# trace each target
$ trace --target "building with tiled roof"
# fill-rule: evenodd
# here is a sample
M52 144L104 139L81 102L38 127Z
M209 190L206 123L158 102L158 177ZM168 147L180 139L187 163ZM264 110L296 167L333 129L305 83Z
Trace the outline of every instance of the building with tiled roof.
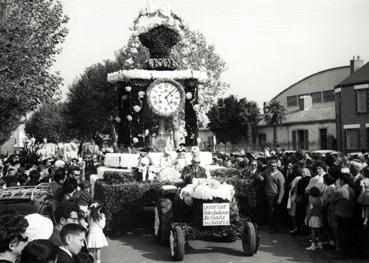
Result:
M287 113L283 122L277 126L277 132L278 144L280 148L297 150L300 149L311 151L321 149L336 149L336 130L335 95L334 90L335 86L347 78L350 74L350 66L343 66L320 71L304 78L290 86L275 96L272 100L281 102L285 107ZM273 128L264 121L260 121L258 128L258 141L260 146L269 145L273 145Z
M351 60L351 75L335 86L335 90L337 129L337 141L338 149L342 151L353 152L364 150L369 151L369 63L363 65L363 61L358 57Z

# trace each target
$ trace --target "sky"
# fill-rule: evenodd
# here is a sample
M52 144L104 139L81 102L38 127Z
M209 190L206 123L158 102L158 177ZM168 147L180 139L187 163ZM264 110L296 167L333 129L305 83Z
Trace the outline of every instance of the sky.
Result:
M221 79L231 85L225 95L233 94L240 98L256 101L261 106L264 101L268 101L280 92L296 82L319 71L340 66L349 65L349 60L354 56L360 56L366 64L369 60L369 0L200 0L152 0L153 4L159 7L171 3L172 8L192 29L202 32L210 44L214 44L216 51L228 65ZM140 9L145 9L148 3L144 0L61 0L66 14L71 18L68 24L69 33L61 47L63 51L58 55L53 69L59 71L64 80L63 91L67 93L69 85L90 65L114 58L114 53L126 44L131 33L130 28Z

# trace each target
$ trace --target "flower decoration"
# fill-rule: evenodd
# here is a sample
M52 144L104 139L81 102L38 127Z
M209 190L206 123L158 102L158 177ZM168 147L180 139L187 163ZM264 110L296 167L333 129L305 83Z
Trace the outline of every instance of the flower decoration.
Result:
M133 109L136 113L140 111L141 110L141 106L137 105L135 105L134 104Z
M141 99L144 98L145 94L145 91L139 91L138 93L138 97Z
M199 104L195 104L194 106L193 104L193 109L196 113L197 112L201 109L200 108Z
M137 137L133 137L133 139L132 140L134 144L138 143L139 141Z
M132 90L132 87L130 86L126 86L125 89L128 93L129 92Z
M131 115L127 115L127 117L126 117L128 121L132 121L132 119L133 119Z
M147 128L145 131L145 136L148 136L149 134L149 130Z
M130 59L125 60L124 64L130 66L128 65L133 65L134 63L133 59L132 58L128 58Z
M183 47L180 49L180 53L184 56L190 55L188 54L191 52L189 48L187 47Z
M187 92L186 94L186 98L189 100L190 100L194 97L193 96L191 92Z

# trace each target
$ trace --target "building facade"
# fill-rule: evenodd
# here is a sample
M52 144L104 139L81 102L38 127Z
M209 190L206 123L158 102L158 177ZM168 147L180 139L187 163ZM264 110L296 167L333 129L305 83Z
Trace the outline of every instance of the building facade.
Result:
M13 132L8 141L7 141L2 145L0 145L0 152L1 154L14 153L18 150L24 147L24 143L27 138L25 131L25 124L22 124Z
M310 151L321 149L336 149L336 125L335 102L335 86L340 83L350 75L350 66L342 66L321 71L311 75L295 83L277 95L271 100L278 101L284 105L287 113L282 124L278 125L277 130L278 145L282 148L296 150L300 149ZM258 142L260 146L268 146L273 144L273 128L264 121L261 121L258 127Z
M337 137L338 149L345 152L357 152L363 150L369 151L369 62L363 66L363 61L358 57L352 59L350 65L351 75L341 82L335 87L336 112L337 126Z

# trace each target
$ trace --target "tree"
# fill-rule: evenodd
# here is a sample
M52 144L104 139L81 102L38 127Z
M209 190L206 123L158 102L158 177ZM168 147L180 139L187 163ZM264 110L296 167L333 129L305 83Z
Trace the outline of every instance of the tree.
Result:
M235 96L232 95L226 98L222 98L218 99L217 104L212 107L207 114L210 122L208 124L211 131L216 135L219 142L226 143L230 141L232 144L238 143L243 135L243 128L239 118L240 108L240 104Z
M239 100L234 96L232 95L226 98L219 98L217 104L212 107L207 114L210 122L209 125L210 130L216 135L219 142L226 143L230 141L233 145L239 143L245 139L248 143L255 142L257 125L260 120L260 110L255 102L249 101L245 98Z
M247 101L246 97L239 100L240 107L239 118L242 125L247 132L246 131L247 138L247 142L255 144L256 143L257 131L257 126L261 118L260 110L256 102L252 101Z
M7 140L13 130L17 127L24 116L29 112L35 110L42 102L51 102L58 97L59 86L62 80L58 74L50 72L56 55L60 52L59 44L63 42L67 33L65 25L69 19L63 14L62 4L58 1L52 0L35 0L31 1L17 0L0 1L0 48L1 52L0 63L0 144Z
M106 61L103 63L99 63L88 67L78 80L71 85L66 104L66 111L69 119L68 124L68 128L73 132L75 137L84 141L98 138L98 135L103 134L111 134L116 132L113 129L114 118L117 116L118 96L113 84L107 82L107 74L117 70L117 64L111 61Z
M69 131L67 128L67 119L65 115L65 103L58 103L56 104L46 104L42 105L39 109L35 111L32 115L26 122L25 130L28 135L35 137L38 141L42 141L43 138L47 138L51 142L66 142L69 138Z
M282 123L285 118L286 113L284 105L282 104L278 101L271 101L264 109L265 113L264 118L267 123L273 127L273 141L274 147L278 142L277 129L277 125L281 123Z

